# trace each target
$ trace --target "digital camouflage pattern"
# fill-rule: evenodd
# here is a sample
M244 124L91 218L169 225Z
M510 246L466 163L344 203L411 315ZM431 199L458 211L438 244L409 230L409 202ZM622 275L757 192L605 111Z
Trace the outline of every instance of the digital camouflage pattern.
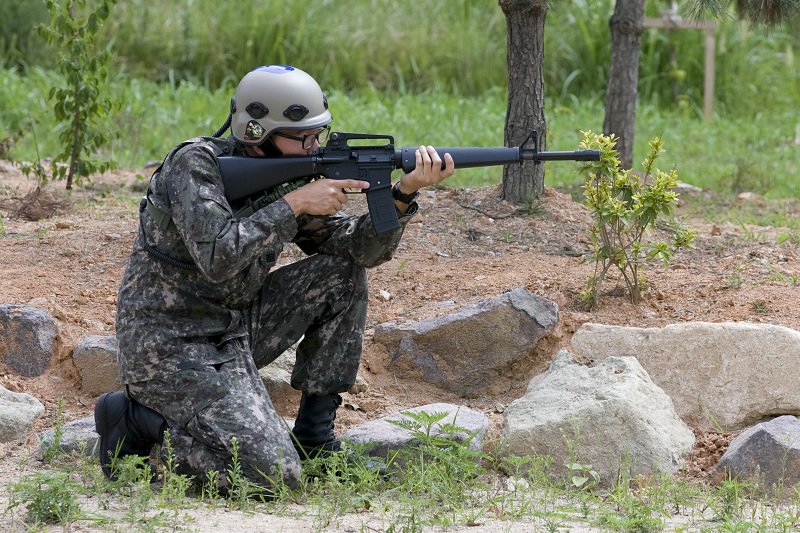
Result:
M275 411L257 371L300 339L291 386L311 395L344 392L354 383L360 359L367 304L366 269L390 259L401 237L402 229L377 236L368 216L296 217L282 198L245 218L237 219L225 197L216 159L219 155L244 155L233 139L195 138L174 148L152 179L147 194L149 201L174 223L167 225L153 217L151 210L142 210L140 230L119 291L116 328L119 343L121 379L136 400L162 414L169 423L173 448L182 472L203 478L209 469L224 473L231 459L231 437L237 437L243 467L250 478L263 485L265 476L282 475L291 486L299 482L299 460L285 425ZM284 244L294 241L309 257L278 269L273 269ZM146 247L171 259L156 258ZM400 217L403 227L409 217Z

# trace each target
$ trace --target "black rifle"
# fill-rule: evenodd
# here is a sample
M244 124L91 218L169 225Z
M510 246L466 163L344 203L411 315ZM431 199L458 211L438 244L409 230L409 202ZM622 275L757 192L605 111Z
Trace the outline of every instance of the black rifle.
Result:
M218 157L227 200L233 204L246 199L252 199L240 213L251 213L292 190L307 183L314 177L320 175L330 179L356 179L370 182L370 187L365 190L370 215L377 233L383 233L398 228L399 223L391 192L391 173L398 168L408 173L416 167L415 146L395 149L393 136L336 132L332 132L327 145L311 156L253 157ZM520 147L435 147L439 154L451 153L457 169L501 165L526 161L583 161L600 160L600 150L556 151L539 152L537 131L533 131ZM530 140L533 148L524 148ZM377 145L374 141L386 141Z

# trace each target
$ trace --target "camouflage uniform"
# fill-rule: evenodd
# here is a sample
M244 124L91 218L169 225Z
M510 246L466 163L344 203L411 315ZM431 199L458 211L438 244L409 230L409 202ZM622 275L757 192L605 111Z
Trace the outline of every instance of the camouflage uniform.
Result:
M236 220L224 193L216 157L222 155L243 155L242 148L232 139L197 138L177 146L151 180L147 197L156 209L141 207L140 229L120 288L116 327L119 342L121 378L132 397L166 417L180 471L204 479L205 471L216 470L223 475L231 460L231 437L238 438L241 462L247 476L264 485L263 475L282 475L291 486L299 480L300 462L284 423L276 413L257 371L301 338L291 384L305 393L321 395L343 392L353 385L359 364L367 304L366 269L388 260L397 246L408 216L402 216L399 230L377 236L368 216L296 217L285 200L279 199L248 217ZM295 242L309 257L278 269L272 270L285 243Z

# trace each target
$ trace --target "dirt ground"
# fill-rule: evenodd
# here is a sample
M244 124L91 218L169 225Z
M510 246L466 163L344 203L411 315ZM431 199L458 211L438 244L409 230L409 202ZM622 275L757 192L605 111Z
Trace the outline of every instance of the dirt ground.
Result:
M712 225L689 217L686 205L677 210L683 223L698 230L694 250L677 254L667 272L657 264L646 270L649 288L641 305L628 304L620 288L608 282L598 310L582 310L578 296L593 271L587 229L591 220L588 210L565 193L548 188L534 214L514 214L514 207L500 200L498 187L468 190L442 188L422 194L420 212L410 224L393 260L370 271L371 297L361 373L369 388L355 397L348 394L337 424L344 428L405 408L441 401L468 405L487 414L493 423L490 436L497 436L502 415L498 411L525 391L518 388L504 395L465 400L423 383L402 379L388 368L389 353L371 340L370 329L390 319L419 319L443 313L441 302L463 303L522 287L558 303L561 320L554 334L544 340L531 357L531 371L542 372L559 347L567 346L574 331L586 322L652 327L687 321L742 321L772 323L800 329L796 282L800 261L788 229L747 227L731 223ZM43 402L47 410L25 442L0 445L0 462L11 462L35 444L36 434L48 426L58 398L63 396L67 421L90 415L95 399L83 393L70 353L85 335L113 335L117 290L137 227L137 203L145 185L136 174L148 174L148 170L112 172L65 196L62 183L46 190L47 198L72 204L55 215L30 222L15 211L34 184L8 163L0 162L0 208L5 234L0 233L0 303L33 305L47 310L57 319L60 331L58 352L45 376L25 379L0 368L0 384L11 390L30 393ZM689 475L702 478L727 445L729 435L700 434ZM744 196L739 201L756 204L758 208L782 210L791 218L800 214L800 202L772 202ZM366 203L359 197L348 204L348 211L364 211ZM296 260L302 253L290 248L283 261ZM281 407L283 416L294 416L293 405ZM682 204L699 202L699 198L688 197Z

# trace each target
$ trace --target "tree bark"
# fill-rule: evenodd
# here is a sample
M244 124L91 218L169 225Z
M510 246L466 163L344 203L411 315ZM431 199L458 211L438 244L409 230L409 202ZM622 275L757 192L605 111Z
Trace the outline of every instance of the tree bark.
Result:
M548 6L546 0L498 0L507 22L508 101L504 134L506 146L519 146L535 128L539 133L539 149L544 150L546 146L546 123L544 113L544 26ZM544 186L544 165L526 162L522 164L507 165L503 170L502 199L517 204L524 204L541 196Z
M606 135L613 133L618 136L617 148L622 167L627 169L632 168L635 123L638 91L638 73L641 37L643 30L645 0L617 0L613 14L609 22L611 30L611 58L608 84L605 105L605 117L603 130Z

